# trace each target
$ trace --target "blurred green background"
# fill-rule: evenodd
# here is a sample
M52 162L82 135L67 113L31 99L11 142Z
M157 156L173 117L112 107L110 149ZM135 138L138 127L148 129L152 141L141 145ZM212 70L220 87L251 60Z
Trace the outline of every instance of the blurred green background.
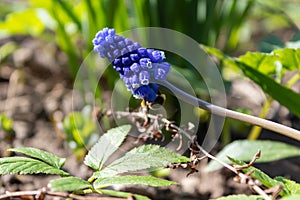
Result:
M55 43L68 55L70 75L74 78L82 60L92 49L92 40L96 32L104 27L113 27L119 32L139 27L164 27L179 31L188 35L200 43L211 46L217 47L228 53L239 52L238 50L250 50L256 47L255 38L261 39L261 36L274 31L289 27L293 31L297 30L296 22L298 24L300 18L299 5L299 0L282 0L278 1L266 0L182 0L175 1L171 0L76 0L55 0L51 1L29 0L6 0L0 2L0 38L20 34L40 38Z

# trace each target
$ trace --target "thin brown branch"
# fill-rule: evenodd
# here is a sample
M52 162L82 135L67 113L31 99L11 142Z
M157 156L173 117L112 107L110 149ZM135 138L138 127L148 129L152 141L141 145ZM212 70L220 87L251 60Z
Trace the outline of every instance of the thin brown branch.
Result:
M226 163L221 160L220 160L214 156L210 154L204 149L203 150L202 146L197 143L196 142L197 146L201 152L209 158L216 161L216 162L220 163L220 164L236 174L238 174L238 170L232 166Z
M272 194L272 199L276 199L279 194L283 188L283 186L281 185L277 185L273 187L265 190L266 193L271 194Z
M47 191L46 188L43 188L39 190L27 191L21 191L11 192L7 191L5 192L7 193L0 195L0 199L18 198L23 199L25 196L29 197L33 197L33 199L44 199L44 197L48 196L65 198L69 198L77 200L124 200L124 198L109 197L89 196L90 195L82 196L66 192L61 192Z
M235 180L240 183L246 184L255 192L260 195L266 200L271 200L276 198L279 193L281 189L280 188L274 189L272 197L268 196L268 192L263 190L260 186L260 184L258 180L252 178L251 175L254 171L251 171L246 174L240 171L251 166L255 163L255 162L260 156L261 152L259 151L254 155L251 161L247 164L240 166L236 165L232 166L220 160L214 156L210 154L200 145L198 143L195 137L191 136L186 130L179 127L175 124L167 119L162 117L161 115L155 115L144 112L127 112L117 111L113 113L118 117L127 117L135 121L137 118L142 119L146 118L151 120L160 121L164 124L167 130L172 131L178 133L181 137L181 133L188 138L192 143L190 148L191 152L191 158L192 162L187 164L181 163L168 166L172 168L181 167L190 169L189 175L197 171L197 166L199 161L204 158L199 156L199 150L204 154L204 157L207 157L219 163L223 166L231 171L236 174Z
M236 165L234 166L236 170L237 169L239 171L243 169L247 168L251 166L253 166L253 165L258 158L260 158L261 153L260 149L253 157L251 161L248 163L244 165L239 166L241 165Z
M246 184L255 192L260 195L266 200L271 200L274 198L270 198L266 192L259 186L258 180L253 179L251 176L251 174L255 171L250 171L249 173L245 174L240 171L253 165L256 160L260 157L261 153L259 150L255 155L254 155L252 159L249 163L242 166L232 166L227 164L215 157L210 154L206 151L197 143L197 148L208 157L224 166L225 167L236 174L236 176L234 180L238 181L237 182ZM277 195L278 195L279 192L277 190ZM272 196L276 196L276 195L274 195Z
M108 111L107 114L110 115L114 114L115 116L120 118L122 117L126 117L132 120L133 121L138 118L141 119L145 119L145 117L154 120L160 121L165 124L166 127L169 128L174 129L178 132L183 134L190 140L192 140L192 136L187 132L183 129L174 124L175 123L165 118L160 115L154 115L149 113L139 112L131 112L119 111L111 112L113 111Z

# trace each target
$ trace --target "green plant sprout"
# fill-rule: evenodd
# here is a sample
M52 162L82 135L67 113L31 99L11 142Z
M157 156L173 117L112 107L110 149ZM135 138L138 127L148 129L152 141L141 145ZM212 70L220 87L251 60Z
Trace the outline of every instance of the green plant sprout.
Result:
M133 172L151 168L163 167L170 163L182 163L190 162L190 159L175 153L167 149L154 145L144 145L134 148L128 152L122 157L118 159L106 166L104 164L109 158L122 144L130 130L131 126L125 125L110 130L100 138L96 144L91 149L85 157L84 164L94 170L93 174L87 181L71 175L62 168L65 163L66 159L58 157L52 154L42 150L34 148L27 148L23 147L19 148L9 149L9 151L23 154L29 157L16 156L0 158L0 174L48 174L61 176L61 178L50 181L48 186L52 191L45 190L45 194L52 196L60 196L62 191L71 191L74 193L68 194L64 194L64 198L71 197L69 198L80 199L75 195L93 193L106 194L114 196L131 197L131 193L112 191L105 188L112 185L135 184L141 184L155 187L172 185L177 183L151 176L128 175L122 176L118 176L127 172ZM144 200L150 198L140 195L132 194L133 198ZM0 195L0 199L4 199L13 196L8 195ZM21 195L17 193L19 197Z

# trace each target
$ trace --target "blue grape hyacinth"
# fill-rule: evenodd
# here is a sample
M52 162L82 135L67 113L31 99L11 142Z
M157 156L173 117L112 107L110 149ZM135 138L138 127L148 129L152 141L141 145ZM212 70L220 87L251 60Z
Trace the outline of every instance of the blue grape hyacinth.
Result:
M153 102L157 97L159 86L155 82L155 80L160 81L166 80L166 76L171 68L170 64L167 62L163 62L165 55L163 51L141 47L139 43L131 41L131 40L115 34L115 29L105 28L98 32L93 40L94 47L94 51L99 53L102 58L107 58L112 64L115 70L119 73L127 88L136 98L143 99L148 102Z

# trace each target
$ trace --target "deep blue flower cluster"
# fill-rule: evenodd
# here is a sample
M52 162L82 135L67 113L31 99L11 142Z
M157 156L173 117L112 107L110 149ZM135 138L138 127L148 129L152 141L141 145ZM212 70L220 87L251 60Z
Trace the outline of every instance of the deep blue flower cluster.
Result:
M105 28L98 32L95 37L93 41L94 47L94 51L99 52L99 55L103 58L108 58L111 63L116 71L119 72L120 76L123 80L128 90L137 98L143 99L149 102L153 102L156 98L158 91L159 86L155 83L155 79L161 81L166 79L167 74L171 68L169 63L162 61L165 59L165 55L163 51L156 50L152 49L144 48L137 42L133 42L129 39L115 34L115 30L113 29Z

